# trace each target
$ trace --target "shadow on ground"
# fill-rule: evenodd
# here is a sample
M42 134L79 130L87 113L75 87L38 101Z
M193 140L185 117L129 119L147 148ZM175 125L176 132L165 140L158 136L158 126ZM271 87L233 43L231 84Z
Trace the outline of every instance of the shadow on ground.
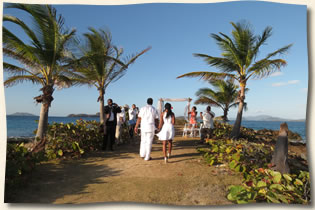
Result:
M50 163L43 164L37 167L28 180L24 187L18 191L4 202L9 203L53 203L56 199L64 197L66 195L83 195L89 192L86 191L87 185L104 183L101 179L105 177L114 176L119 176L120 172L119 170L115 170L103 165L93 164L83 159L78 161L64 161L58 164Z

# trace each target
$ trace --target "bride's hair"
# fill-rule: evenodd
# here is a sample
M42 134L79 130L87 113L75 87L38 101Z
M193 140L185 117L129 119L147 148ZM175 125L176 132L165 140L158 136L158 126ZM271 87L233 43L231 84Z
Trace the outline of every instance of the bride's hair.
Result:
M166 118L170 117L168 116L173 116L174 114L171 109L171 104L170 103L166 103L165 106L165 110L167 110Z

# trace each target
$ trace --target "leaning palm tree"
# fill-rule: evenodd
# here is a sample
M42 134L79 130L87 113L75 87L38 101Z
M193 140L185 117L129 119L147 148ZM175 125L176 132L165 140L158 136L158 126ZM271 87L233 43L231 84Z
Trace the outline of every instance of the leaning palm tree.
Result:
M27 37L25 41L21 39L15 34L3 26L3 52L5 56L12 58L22 65L16 65L5 62L3 64L4 70L10 75L3 84L7 87L23 82L29 81L35 84L42 86L41 90L43 94L34 98L37 102L42 104L40 114L36 137L43 138L47 129L49 108L53 99L54 86L67 86L71 85L70 73L63 65L63 60L67 54L67 45L75 33L75 30L65 30L63 26L64 20L51 5L38 5L11 3L4 6L7 8L15 8L25 12L30 15L32 21L32 25L27 24L17 17L4 14L3 21L15 24L22 29ZM30 28L31 25L34 29Z
M292 45L292 43L279 49L269 54L262 59L256 60L258 56L260 47L265 44L267 40L272 34L272 27L266 27L261 36L254 35L249 24L242 22L235 23L231 22L234 29L232 32L232 38L223 33L215 34L211 34L211 37L215 39L222 52L221 57L215 57L204 54L194 54L195 56L203 58L211 66L218 68L221 72L212 72L206 71L192 72L182 75L176 78L187 77L199 77L204 80L223 79L227 77L236 79L239 82L240 86L239 104L237 116L231 134L231 138L239 138L243 110L245 97L245 90L247 81L251 78L256 78L260 79L268 76L275 71L280 70L280 68L286 65L286 61L282 59L271 59L277 56L286 53Z
M226 80L228 81L222 80L209 81L210 84L214 87L213 89L209 88L202 88L197 91L196 94L198 97L196 101L195 100L195 104L210 105L221 108L223 112L224 113L222 117L223 121L228 121L228 113L230 108L238 106L239 102L237 101L239 92L238 90L239 86L234 83L234 80L230 79ZM246 102L245 104L245 111L246 109Z
M126 72L127 68L140 56L146 52L150 49L150 47L134 55L123 57L122 58L123 50L121 47L120 49L113 45L112 40L111 34L107 29L106 31L102 29L97 30L91 27L90 26L89 32L84 34L86 40L85 45L80 47L79 58L74 60L71 65L78 75L76 81L79 84L86 84L90 86L95 86L99 92L99 96L97 100L100 104L100 122L102 123L104 120L104 99L105 91L109 84L116 81L122 77Z

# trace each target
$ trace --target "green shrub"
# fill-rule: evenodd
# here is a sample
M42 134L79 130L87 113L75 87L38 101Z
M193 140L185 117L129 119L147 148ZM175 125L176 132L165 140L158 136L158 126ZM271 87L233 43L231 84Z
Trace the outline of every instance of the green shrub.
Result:
M206 141L210 146L206 148L198 148L199 152L203 153L203 156L209 165L227 164L234 171L242 173L243 177L243 185L238 185L230 186L227 198L232 201L240 204L244 203L259 202L285 203L306 204L310 201L310 184L309 173L305 171L298 171L298 174L284 174L268 169L272 166L270 164L273 148L273 147L267 144L251 142L244 139L237 140L225 139L214 140L212 139ZM291 171L297 171L296 169Z
M232 201L240 204L245 203L259 202L278 203L307 204L310 200L310 183L309 172L304 171L300 171L300 175L290 174L282 174L278 172L268 169L264 169L260 168L252 171L248 179L242 186L238 185L233 185L229 187L229 192L227 198Z
M79 157L86 152L90 151L99 150L101 149L103 135L100 131L100 123L96 121L91 121L77 120L76 124L72 123L66 123L68 124L60 123L54 123L49 125L47 135L47 141L45 149L47 157L50 159L53 159L63 157Z
M45 157L43 152L35 153L31 153L24 145L24 143L19 144L13 143L8 143L7 146L6 164L6 168L5 181L6 189L11 188L13 188L23 183L23 179L21 178L31 172L35 165L44 160L45 160Z

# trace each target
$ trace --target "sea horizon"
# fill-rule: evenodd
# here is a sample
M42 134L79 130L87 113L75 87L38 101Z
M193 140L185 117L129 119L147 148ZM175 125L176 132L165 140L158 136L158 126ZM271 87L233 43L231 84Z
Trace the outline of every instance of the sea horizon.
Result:
M34 132L37 128L37 123L36 121L40 118L37 116L7 116L7 138L31 137L35 136ZM255 130L268 129L275 130L279 130L280 125L284 121L262 121L242 120L242 124L241 126L254 129ZM83 120L94 120L99 122L99 117L70 117L54 116L50 116L48 120L49 123L57 122L58 123L74 123L78 120L82 119ZM292 121L287 121L288 126L291 131L299 134L302 138L305 143L306 139L306 122ZM228 123L232 125L234 124L234 120L230 120Z

